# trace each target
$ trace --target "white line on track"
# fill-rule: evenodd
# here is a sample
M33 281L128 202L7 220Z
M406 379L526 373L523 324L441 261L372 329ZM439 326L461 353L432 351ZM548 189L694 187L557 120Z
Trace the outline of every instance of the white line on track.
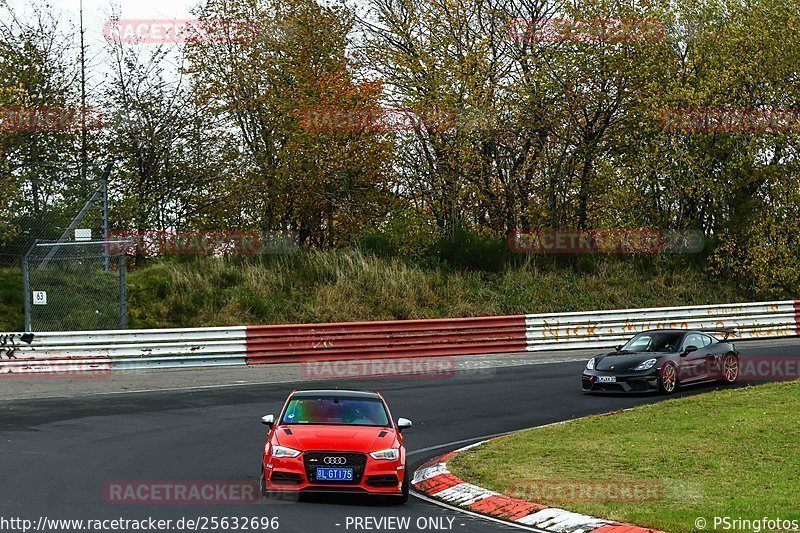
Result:
M585 417L573 418L530 427L527 427L520 430L515 430L477 437L464 439L443 444L432 446L410 452L406 455L413 455L437 449L457 446L463 444L480 441L486 441L494 438L508 435L522 431L545 428L550 426L561 425L593 415L588 415ZM625 410L629 410L634 408L626 408Z
M407 455L414 455L442 448L450 447L468 443L475 441L479 441L488 440L493 438L507 435L516 432L514 431L509 431L495 434L477 437L465 439L448 443L432 446L424 448L407 453Z

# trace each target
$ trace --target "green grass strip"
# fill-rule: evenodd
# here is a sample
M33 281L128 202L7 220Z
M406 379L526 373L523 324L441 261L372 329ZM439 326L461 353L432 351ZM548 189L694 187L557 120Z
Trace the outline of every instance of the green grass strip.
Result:
M694 531L696 517L705 517L708 530L713 530L713 517L800 519L800 382L796 381L714 392L680 399L675 399L607 415L594 416L544 428L527 430L460 454L447 465L461 479L492 490L568 510L670 532Z

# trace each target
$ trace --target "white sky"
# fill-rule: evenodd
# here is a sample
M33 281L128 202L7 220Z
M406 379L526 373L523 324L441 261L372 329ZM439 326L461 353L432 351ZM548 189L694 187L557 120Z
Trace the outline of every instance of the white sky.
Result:
M87 44L91 46L98 46L104 44L103 31L103 26L112 11L112 6L116 5L121 12L121 18L128 19L182 19L191 18L191 9L198 3L194 0L83 0L85 28ZM31 4L45 1L52 6L53 11L63 17L65 23L74 23L77 27L80 0L12 0L5 0L12 9L19 13L24 13L30 9Z
M104 25L113 11L120 11L120 19L185 19L192 18L191 9L198 4L200 0L83 0L85 39L87 66L87 76L91 86L101 82L110 65L106 41L103 35ZM74 26L76 37L75 47L76 53L79 49L78 35L80 0L0 0L0 6L6 4L21 18L25 18L31 11L31 5L49 5L51 10L62 20L64 30ZM6 10L0 9L0 17L4 16Z

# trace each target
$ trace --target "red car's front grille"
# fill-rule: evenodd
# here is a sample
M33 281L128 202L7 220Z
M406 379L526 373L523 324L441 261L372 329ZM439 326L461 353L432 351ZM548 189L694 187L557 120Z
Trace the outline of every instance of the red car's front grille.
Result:
M303 459L306 473L309 483L330 484L359 484L363 476L367 460L366 454L349 452L304 452ZM316 478L316 467L328 467L353 468L353 481L318 481ZM324 462L326 457L332 457L337 459L334 464ZM343 463L337 458L343 458Z

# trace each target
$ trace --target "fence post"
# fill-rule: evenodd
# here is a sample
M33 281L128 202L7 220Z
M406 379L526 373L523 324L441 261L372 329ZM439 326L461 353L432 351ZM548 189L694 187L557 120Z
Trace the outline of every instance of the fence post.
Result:
M24 328L25 332L31 332L31 320L30 297L29 263L29 258L30 250L28 250L22 260L22 267L24 300Z
M126 329L127 325L126 287L126 270L127 250L123 247L118 260L120 304L120 329Z
M102 226L103 233L102 238L106 242L109 238L108 200L108 177L104 172L104 177L102 183L101 210ZM110 255L106 246L104 249L103 263L104 261L104 272L109 272L110 266Z

